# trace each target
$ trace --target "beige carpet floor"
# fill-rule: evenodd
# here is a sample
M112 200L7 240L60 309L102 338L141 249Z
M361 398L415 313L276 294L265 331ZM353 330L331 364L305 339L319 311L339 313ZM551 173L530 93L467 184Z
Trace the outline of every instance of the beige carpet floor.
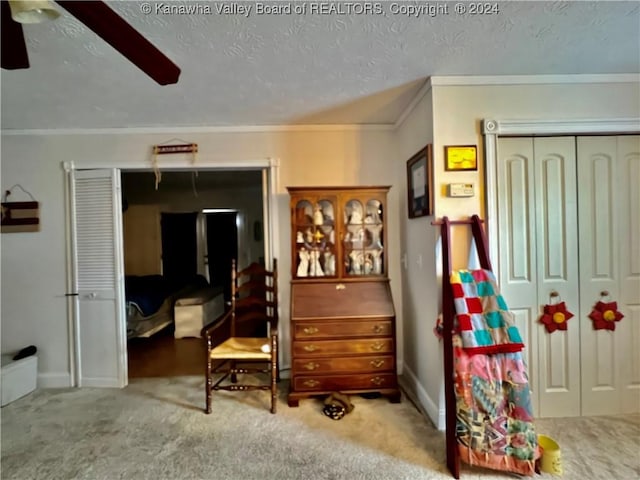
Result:
M278 413L272 416L268 410L268 394L264 392L223 392L214 396L214 415L204 415L204 383L202 377L135 379L126 389L61 389L39 390L1 409L1 479L148 479L343 480L435 480L451 478L444 465L444 438L404 395L401 404L392 404L383 398L370 399L354 396L355 410L337 422L321 414L322 402L316 399L302 400L298 408L289 408L286 403L287 382L282 382ZM623 480L640 478L640 415L608 417L548 419L536 421L537 430L555 438L561 445L565 480ZM470 480L515 478L508 474L463 466L461 478ZM536 478L553 479L549 473Z

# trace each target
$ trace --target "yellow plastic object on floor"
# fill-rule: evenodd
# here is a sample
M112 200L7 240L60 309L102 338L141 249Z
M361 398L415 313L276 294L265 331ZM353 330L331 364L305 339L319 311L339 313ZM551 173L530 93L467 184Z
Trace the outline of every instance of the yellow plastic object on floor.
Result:
M563 472L560 447L556 441L545 435L538 435L538 441L539 445L542 449L542 455L540 461L540 470L543 472L561 476Z

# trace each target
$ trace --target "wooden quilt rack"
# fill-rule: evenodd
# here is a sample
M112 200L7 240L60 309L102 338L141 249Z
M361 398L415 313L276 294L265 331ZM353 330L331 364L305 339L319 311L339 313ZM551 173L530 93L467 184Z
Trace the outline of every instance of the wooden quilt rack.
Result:
M441 220L432 222L432 225L439 225L441 229L442 255L443 268L442 273L442 303L444 358L445 415L446 435L446 448L447 466L454 479L460 479L460 462L456 437L456 402L454 386L454 363L452 338L455 313L454 301L450 278L452 271L450 233L452 225L470 225L475 242L481 267L488 270L492 270L488 252L488 244L485 232L482 226L483 221L476 214L466 220L450 220L445 216Z

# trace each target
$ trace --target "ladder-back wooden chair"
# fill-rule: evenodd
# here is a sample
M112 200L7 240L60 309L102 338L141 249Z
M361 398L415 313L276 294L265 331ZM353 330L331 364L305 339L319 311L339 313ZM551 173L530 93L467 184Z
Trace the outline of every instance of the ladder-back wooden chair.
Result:
M219 390L241 391L256 390L269 390L271 394L271 413L276 413L277 383L279 381L278 340L277 262L274 258L272 271L267 270L264 266L254 263L237 272L236 261L232 261L231 299L229 307L221 317L202 330L207 344L206 384L206 414L211 413L212 392ZM253 374L251 383L240 381L244 374ZM262 381L265 373L268 378L268 383Z

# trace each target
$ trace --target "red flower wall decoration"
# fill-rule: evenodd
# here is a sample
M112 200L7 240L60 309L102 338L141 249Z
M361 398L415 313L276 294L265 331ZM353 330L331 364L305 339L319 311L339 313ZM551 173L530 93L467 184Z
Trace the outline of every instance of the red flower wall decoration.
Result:
M617 310L617 302L610 302L606 303L599 300L588 317L592 319L594 328L596 330L602 329L615 330L615 322L620 320L625 316Z
M546 329L550 334L557 330L567 330L567 321L574 316L566 307L565 302L560 302L555 304L546 304L544 307L544 313L540 319L540 322L544 324Z

